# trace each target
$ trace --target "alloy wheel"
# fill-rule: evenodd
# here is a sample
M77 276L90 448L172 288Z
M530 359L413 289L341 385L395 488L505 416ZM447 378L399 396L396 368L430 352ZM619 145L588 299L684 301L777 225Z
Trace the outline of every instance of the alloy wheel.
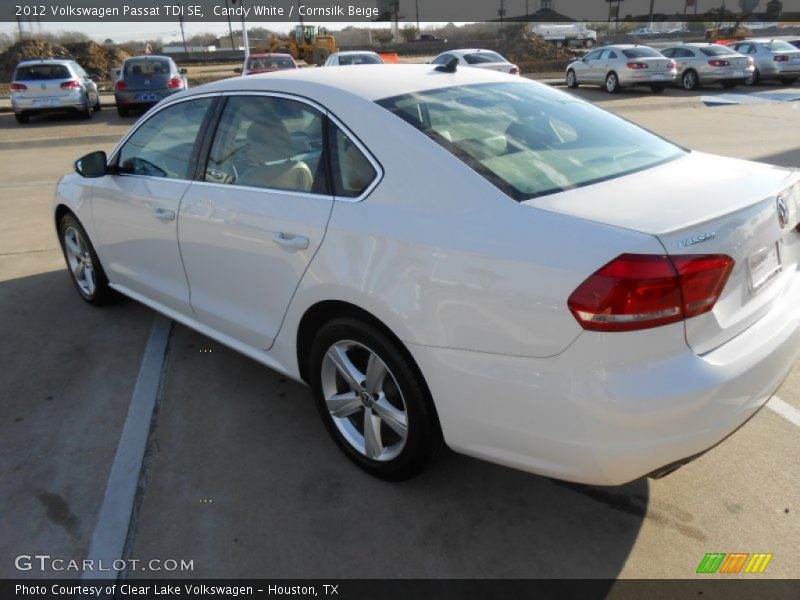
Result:
M97 285L95 272L88 246L80 233L73 227L67 227L64 232L64 243L67 260L72 276L80 289L86 296L91 297L95 292Z

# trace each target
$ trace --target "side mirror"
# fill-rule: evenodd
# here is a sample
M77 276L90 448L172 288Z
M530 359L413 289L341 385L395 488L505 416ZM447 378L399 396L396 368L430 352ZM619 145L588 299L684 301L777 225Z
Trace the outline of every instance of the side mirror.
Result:
M239 67L238 67L233 70L234 73L241 74L243 73L243 69Z
M107 164L107 154L103 151L96 151L83 156L74 162L75 171L83 177L90 178L97 178L108 174L109 170Z
M185 75L189 72L188 71L186 68L180 68L179 71L180 74Z

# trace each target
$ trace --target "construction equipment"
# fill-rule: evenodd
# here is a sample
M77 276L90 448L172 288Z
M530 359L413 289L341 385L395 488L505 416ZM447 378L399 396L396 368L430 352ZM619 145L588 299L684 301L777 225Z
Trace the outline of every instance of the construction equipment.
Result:
M321 67L330 55L339 51L336 45L335 37L329 34L321 27L318 32L316 26L300 25L296 26L288 36L275 36L261 44L256 44L256 52L286 53L291 55L296 60L302 60L309 64L315 64Z

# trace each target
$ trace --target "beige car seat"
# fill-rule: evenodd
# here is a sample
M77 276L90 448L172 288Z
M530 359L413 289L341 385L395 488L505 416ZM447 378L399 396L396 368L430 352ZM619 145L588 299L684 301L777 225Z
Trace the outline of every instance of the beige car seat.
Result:
M248 152L258 156L259 165L249 169L238 177L237 184L305 192L312 191L314 178L310 169L305 162L290 160L295 153L289 132L280 120L274 119L267 123L253 122L248 129L247 136Z

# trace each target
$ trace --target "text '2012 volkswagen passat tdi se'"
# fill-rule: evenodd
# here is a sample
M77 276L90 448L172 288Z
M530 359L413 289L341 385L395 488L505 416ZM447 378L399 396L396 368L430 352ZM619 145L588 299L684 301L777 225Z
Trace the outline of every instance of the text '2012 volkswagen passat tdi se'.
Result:
M324 69L288 71L212 83L165 99L141 119L107 157L102 151L84 156L58 184L53 215L71 276L82 298L98 305L120 292L310 387L325 426L342 451L361 468L384 479L407 479L425 467L444 444L457 451L519 469L576 482L617 485L647 474L660 474L717 444L749 419L769 399L796 360L800 343L800 234L797 230L800 175L788 169L689 151L583 101L540 84L496 72L445 65L375 65L352 70Z

